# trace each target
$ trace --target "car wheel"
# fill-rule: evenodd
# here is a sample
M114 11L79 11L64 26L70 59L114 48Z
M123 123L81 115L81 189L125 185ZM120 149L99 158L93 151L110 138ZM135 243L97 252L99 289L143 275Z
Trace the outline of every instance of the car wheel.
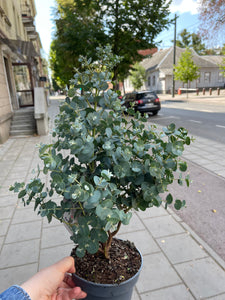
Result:
M158 113L158 111L153 111L152 113L153 115L157 115Z

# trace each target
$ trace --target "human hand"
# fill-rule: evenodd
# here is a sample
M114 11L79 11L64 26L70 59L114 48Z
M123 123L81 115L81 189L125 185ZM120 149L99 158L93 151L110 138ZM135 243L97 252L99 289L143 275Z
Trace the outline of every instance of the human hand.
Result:
M36 274L23 284L21 286L28 294L32 300L61 300L82 299L86 297L86 293L81 290L80 287L75 287L71 277L68 273L75 273L74 259L71 257L67 257L51 266L41 270L41 271Z

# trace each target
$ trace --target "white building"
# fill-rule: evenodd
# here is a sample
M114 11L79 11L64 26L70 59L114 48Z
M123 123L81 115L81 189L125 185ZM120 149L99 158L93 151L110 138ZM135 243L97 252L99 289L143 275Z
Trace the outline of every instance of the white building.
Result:
M144 59L141 63L146 70L146 81L141 89L148 90L152 90L158 93L171 93L172 89L173 79L173 47L158 51L150 58ZM224 87L225 83L225 78L222 73L222 72L218 66L222 64L223 56L208 55L206 56L199 56L193 49L192 52L193 56L192 58L195 64L199 67L200 71L200 77L196 80L190 82L188 88L213 88ZM134 90L128 78L125 81L125 91L129 92ZM176 47L176 63L179 60L181 53L185 51L185 48ZM175 89L177 90L180 88L186 87L183 83L179 81L175 81Z

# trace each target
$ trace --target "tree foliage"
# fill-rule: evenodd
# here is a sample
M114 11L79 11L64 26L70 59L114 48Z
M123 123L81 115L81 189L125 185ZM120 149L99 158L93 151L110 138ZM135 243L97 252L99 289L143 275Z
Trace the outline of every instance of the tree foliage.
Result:
M188 32L186 29L183 29L179 34L176 43L176 45L182 48L187 48L185 47L193 48L198 54L202 54L205 49L205 45L202 41L202 39L199 34L193 33Z
M209 42L212 40L216 41L216 40L224 37L225 23L225 4L224 0L200 0L199 3L199 10L201 23L200 27L200 31L202 35L203 35L206 40L207 38Z
M67 0L57 0L58 4L58 8L55 14L56 31L55 38L52 43L50 53L50 65L53 72L53 77L60 86L70 85L70 80L73 76L75 72L75 68L80 67L79 56L85 54L95 59L96 58L95 51L96 47L103 42L106 38L101 26L102 26L95 17L95 12L92 3L83 6L78 2L83 2L81 1Z
M219 65L220 69L221 70L224 77L225 77L225 45L224 43L222 50L221 49L221 54L224 55L222 62L223 63Z
M199 77L199 68L194 62L192 58L192 53L190 49L188 48L186 48L186 49L181 55L178 61L177 65L174 66L174 76L175 80L179 80L186 84L187 84L187 90L188 88L188 83L191 82Z
M100 45L104 46L110 43L113 53L122 57L123 59L119 65L115 66L114 71L114 80L123 79L128 76L129 72L130 66L141 60L142 56L138 54L138 50L154 47L154 39L163 29L167 28L170 22L169 17L169 5L171 1L163 0L140 0L136 1L130 0L101 0L97 1L89 0L74 0L71 4L71 0L57 0L58 5L58 9L55 20L56 22L56 29L55 44L57 44L57 49L55 52L56 57L63 56L64 66L68 64L69 70L73 71L72 66L78 67L78 58L80 54L85 54L95 59L95 48Z
M134 88L135 89L137 90L141 88L146 78L146 71L144 67L138 63L135 63L131 71L130 72L131 75L129 77Z

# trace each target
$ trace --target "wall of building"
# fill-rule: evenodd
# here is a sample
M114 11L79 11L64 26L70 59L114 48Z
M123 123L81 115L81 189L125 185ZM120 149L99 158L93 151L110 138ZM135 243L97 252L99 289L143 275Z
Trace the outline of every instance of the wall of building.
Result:
M4 62L4 58L2 52L2 46L0 46L0 92L1 90L0 97L0 143L4 143L8 138L9 134L9 130L11 119L12 113L12 109L7 81L6 72Z
M13 111L19 109L19 108L13 71L12 63L23 62L32 62L32 69L35 75L33 79L34 85L36 87L39 83L39 69L38 71L40 61L33 57L34 56L28 58L28 54L20 53L18 46L14 45L14 41L21 43L20 41L27 42L32 42L37 54L40 53L41 44L40 39L36 31L34 23L34 18L36 14L35 4L34 0L0 0L0 92L0 143L5 142L9 136L10 124ZM28 23L25 24L24 19L25 14L27 17Z
M148 72L147 71L146 78L145 86L147 90L155 91L157 92L163 89L163 84L161 80L160 79L159 74L160 74L158 70L152 72Z

